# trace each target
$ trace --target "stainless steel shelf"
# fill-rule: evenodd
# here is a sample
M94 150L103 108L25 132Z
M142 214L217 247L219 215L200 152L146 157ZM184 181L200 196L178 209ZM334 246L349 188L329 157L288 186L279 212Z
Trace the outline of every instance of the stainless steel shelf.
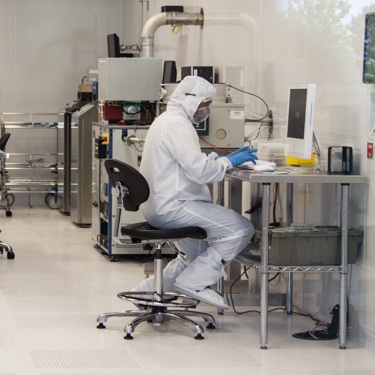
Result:
M327 272L340 271L342 266L332 265L321 265L299 266L286 266L268 264L268 271L279 272ZM261 265L260 256L255 255L251 254L248 250L245 250L239 254L235 259L237 261L245 265L246 266L258 269L261 269Z

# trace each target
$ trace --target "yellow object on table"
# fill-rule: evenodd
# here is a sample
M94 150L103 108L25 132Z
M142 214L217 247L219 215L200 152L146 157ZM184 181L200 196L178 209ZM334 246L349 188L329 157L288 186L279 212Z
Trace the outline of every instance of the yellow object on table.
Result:
M313 153L310 159L303 159L292 157L287 156L286 158L286 162L287 164L292 166L309 167L314 167L315 165L316 159L316 155L314 154Z

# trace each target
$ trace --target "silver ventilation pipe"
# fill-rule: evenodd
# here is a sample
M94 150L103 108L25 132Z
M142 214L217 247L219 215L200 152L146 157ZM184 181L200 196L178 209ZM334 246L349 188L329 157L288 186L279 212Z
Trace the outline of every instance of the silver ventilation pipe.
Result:
M142 30L141 50L140 57L144 57L148 58L153 57L154 53L154 35L156 31L160 26L167 25L179 26L180 25L199 25L203 30L204 20L203 8L201 8L200 13L191 13L169 12L162 13L155 15L148 20L145 24Z

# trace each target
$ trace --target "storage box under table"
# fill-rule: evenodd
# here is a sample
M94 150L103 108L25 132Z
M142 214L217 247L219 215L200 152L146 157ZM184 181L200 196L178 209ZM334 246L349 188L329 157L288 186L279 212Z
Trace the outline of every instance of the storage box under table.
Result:
M337 227L310 227L307 229L296 229L293 227L279 228L270 230L269 245L269 264L273 265L292 266L334 265L341 265L341 230ZM352 264L356 263L359 246L363 240L363 231L352 229L348 229L348 264Z

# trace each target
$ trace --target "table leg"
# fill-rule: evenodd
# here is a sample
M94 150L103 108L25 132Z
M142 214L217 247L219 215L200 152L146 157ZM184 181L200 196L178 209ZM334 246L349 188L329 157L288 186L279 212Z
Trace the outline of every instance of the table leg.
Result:
M348 206L349 184L341 184L341 257L340 280L340 299L339 322L339 349L346 349L347 320L347 293L348 257L347 259L348 251Z
M286 208L286 220L287 226L290 226L293 222L293 184L291 183L287 183L286 186L286 195L287 199ZM293 274L290 270L288 273L287 285L286 296L286 314L288 315L292 315L293 313Z
M261 338L260 336L261 349L267 349L268 327L268 284L269 272L268 268L269 228L269 217L270 195L270 183L263 183L262 212L262 232L261 255L261 270L260 268L261 277Z

